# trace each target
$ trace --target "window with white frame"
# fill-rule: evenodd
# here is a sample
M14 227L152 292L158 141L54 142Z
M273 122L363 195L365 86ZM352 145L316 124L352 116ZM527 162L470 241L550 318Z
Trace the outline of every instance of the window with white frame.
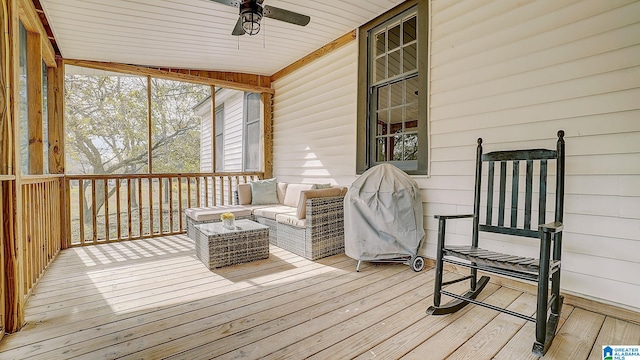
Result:
M225 154L224 147L224 105L221 105L215 108L215 114L215 171L220 172L224 171L224 158Z
M244 115L244 138L243 157L244 171L260 171L260 93L246 93L244 104L245 108Z

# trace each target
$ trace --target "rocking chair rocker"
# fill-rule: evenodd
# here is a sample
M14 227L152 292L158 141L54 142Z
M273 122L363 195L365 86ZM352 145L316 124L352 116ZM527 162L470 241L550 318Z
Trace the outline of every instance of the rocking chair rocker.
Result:
M525 150L499 151L482 154L482 139L478 138L475 181L474 215L435 215L439 221L434 298L434 306L428 307L427 314L439 315L453 313L471 303L509 314L536 323L536 338L531 351L540 357L545 354L554 338L563 301L560 291L560 272L563 222L564 180L565 167L564 160L564 131L559 130L556 150L537 149ZM482 276L479 280L477 274L478 270L529 281L537 282L537 309L535 318L475 300L489 281L489 276ZM478 246L480 231L485 232L540 239L539 258L523 257L486 250ZM446 220L473 218L471 246L461 246L445 245ZM556 181L554 222L545 223L547 188L547 165L548 161L556 161ZM455 280L443 282L443 261L470 269L470 275ZM524 219L520 223L518 216L520 173L520 161L525 163ZM481 187L483 163L487 163L488 173L487 179L486 214L481 220ZM463 295L452 294L441 287L464 280L470 280L470 289ZM497 218L494 222L495 162L499 163ZM532 229L532 207L534 195L538 196L538 223L537 230ZM505 225L505 212L508 190L511 194L510 221ZM539 190L536 195L533 188L534 172L539 173ZM440 305L442 294L456 299L444 305ZM507 188L507 165L511 168L511 190Z

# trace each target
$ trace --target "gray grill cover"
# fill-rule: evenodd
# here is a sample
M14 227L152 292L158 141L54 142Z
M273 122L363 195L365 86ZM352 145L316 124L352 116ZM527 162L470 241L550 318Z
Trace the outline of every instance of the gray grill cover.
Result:
M424 236L422 202L422 197L416 182L403 171L390 164L382 164L369 169L350 186L344 200L345 240L345 254L354 259L367 261L388 259L416 255Z

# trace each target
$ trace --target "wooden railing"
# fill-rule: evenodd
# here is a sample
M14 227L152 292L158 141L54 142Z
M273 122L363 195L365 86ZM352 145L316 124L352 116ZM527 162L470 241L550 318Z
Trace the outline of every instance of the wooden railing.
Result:
M61 215L61 186L63 182L63 175L46 175L44 176L31 176L23 177L21 181L22 220L21 224L23 239L22 255L23 264L22 268L24 287L24 296L28 297L49 264L61 249L62 241L63 219Z
M239 184L262 178L264 173L254 172L241 173L158 174L106 175L69 175L65 177L66 185L66 207L68 211L67 237L69 246L76 246L177 234L185 232L186 224L184 208L233 204L233 192Z

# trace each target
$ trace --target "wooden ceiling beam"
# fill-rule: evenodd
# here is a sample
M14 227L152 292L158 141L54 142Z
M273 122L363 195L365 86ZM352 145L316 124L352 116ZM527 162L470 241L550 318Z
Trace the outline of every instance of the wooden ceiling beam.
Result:
M280 70L271 76L271 83L287 75L321 57L332 51L337 49L349 43L357 38L357 34L356 30L352 30L352 31L340 37L318 49Z
M183 81L206 85L210 85L244 91L273 94L274 90L270 87L271 83L269 76L256 75L252 74L228 72L197 70L161 68L154 68L142 66L116 63L83 60L65 59L64 64L90 68L107 71L113 71L132 75L149 76L171 80Z

